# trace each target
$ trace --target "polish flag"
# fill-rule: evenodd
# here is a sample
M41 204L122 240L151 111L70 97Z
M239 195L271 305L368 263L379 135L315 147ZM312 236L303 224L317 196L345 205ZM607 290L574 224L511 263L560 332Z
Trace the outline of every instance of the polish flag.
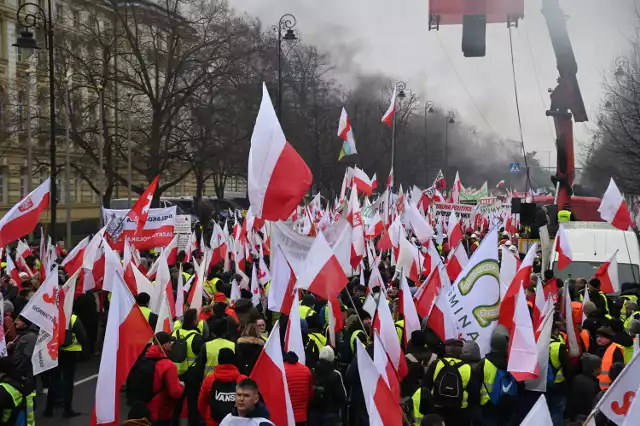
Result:
M69 330L72 315L76 285L81 271L79 269L69 277L66 283L62 286L60 288L58 296L59 300L58 306L59 310L58 315L59 320L58 333L58 345L62 346L65 342L67 330Z
M502 246L502 255L500 267L501 298L502 301L507 291L514 279L519 268L518 264L519 260L510 252L506 246Z
M459 203L459 196L463 189L459 176L459 172L456 172L456 174L453 185L451 193L451 195L453 203Z
M374 328L379 334L382 342L400 382L408 374L408 368L405 357L402 351L391 312L389 308L387 298L381 297L378 303L377 311L374 323Z
M496 184L496 188L500 188L505 186L505 180L501 180Z
M388 385L376 366L362 346L358 344L356 351L358 370L361 384L364 394L364 398L369 418L369 422L370 426L396 426L402 424L402 411L399 404L394 403L394 396Z
M279 323L277 322L272 331L252 370L250 377L257 383L265 404L271 415L270 419L276 426L291 426L295 425L295 421L284 366L281 343Z
M372 187L374 190L378 188L377 175L375 172L371 180L372 182Z
M439 265L435 265L433 270L419 289L414 296L415 303L417 312L421 318L427 317L430 313L436 301L436 300L444 281L441 275L441 268ZM445 270L444 273L444 279L449 280Z
M458 219L453 209L449 217L447 232L448 235L449 247L455 247L462 241L463 237L463 233Z
M91 425L103 424L117 426L120 422L120 390L124 384L131 369L145 347L153 336L153 332L126 286L121 276L116 273L113 277L115 282L110 285L113 291L107 321L104 343L96 388L95 405Z
M267 297L268 301L268 309L273 312L279 312L286 315L290 311L294 296L294 289L296 281L296 277L287 260L282 249L277 243L273 248L272 253L272 278L271 283Z
M327 300L336 298L348 282L348 278L336 256L326 240L322 232L319 232L314 241L307 255L305 263L305 268L298 280L295 287L297 288L309 291Z
M393 168L391 168L387 181L386 188L389 189L393 186L394 176L393 172Z
M13 260L7 252L6 261L6 273L16 284L16 285L20 291L22 288L22 280L19 275L19 272L15 265Z
M50 194L50 180L49 178L17 204L12 207L0 220L0 247L5 247L22 237L31 233L35 228L40 218L42 211L48 207Z
M29 320L34 324L47 333L53 335L57 323L56 319L58 316L58 301L57 297L59 288L58 283L58 271L56 266L48 278L42 284L20 313L20 315Z
M265 262L263 253L261 247L258 268L258 276L257 274L259 284L264 286L271 281L272 278L271 273Z
M357 154L355 142L355 138L353 132L352 126L346 110L343 106L341 113L337 135L344 141L343 147L341 151L339 156L339 160L343 157L348 155Z
M169 333L173 333L173 325L172 316L170 308L170 304L166 292L161 301L160 308L158 313L158 317L155 330L155 333L162 331Z
M136 228L135 235L143 229L148 217L152 202L159 180L159 174L145 190L128 212L127 217L136 224Z
M359 192L371 196L373 191L372 182L370 178L366 174L364 171L356 167L355 166L353 174L353 183Z
M616 256L618 251L616 251L609 260L603 263L595 273L594 277L600 280L601 285L600 289L603 293L608 294L616 293L620 290L620 286L618 278L618 268Z
M336 339L336 333L344 329L344 318L341 311L340 304L339 300L336 298L327 302L328 316L328 336L330 344L335 348L338 343Z
M457 338L458 336L456 321L446 296L450 287L450 283L444 281L435 297L435 303L432 307L428 316L427 325L439 336L442 341L449 339ZM446 273L442 266L438 271L441 282L446 275Z
M306 364L305 346L304 344L301 327L301 319L299 311L300 305L297 293L293 298L293 302L289 314L289 320L287 323L287 328L285 336L285 353L290 351L296 353L301 364Z
M562 270L571 263L573 258L571 249L564 227L561 223L556 237L556 244L555 249L558 254L558 270Z
M423 245L427 243L433 238L434 234L433 228L429 224L413 202L409 203L405 203L405 216L418 240Z
M463 244L459 243L455 249L450 251L448 257L446 267L449 278L451 282L455 282L455 281L460 273L468 263L469 259Z
M425 274L430 275L434 271L438 264L442 263L442 259L435 246L433 240L429 240L427 248L427 253L425 254L423 270Z
M413 298L406 278L402 275L400 279L400 289L399 308L399 312L402 313L404 320L404 344L406 345L411 337L413 331L421 330L421 325Z
M381 120L381 122L385 123L389 128L392 128L395 114L396 110L397 87L395 86L392 94L391 101L390 105L388 109L385 113Z
M129 262L125 268L124 275L124 280L132 294L136 296L141 293L147 293L152 299L149 306L153 306L153 298L157 288L151 282L132 262Z
M511 331L514 325L513 321L516 303L516 298L520 290L524 283L529 281L533 268L533 262L536 254L537 246L537 242L536 244L531 245L524 260L517 272L508 289L500 306L499 320L499 324L504 326L507 330Z
M533 306L533 324L534 330L538 330L540 325L543 320L543 314L547 300L544 293L544 287L541 282L537 287L535 295L535 300Z
M309 168L301 157L287 141L279 122L272 104L265 84L263 82L263 95L252 136L248 164L248 193L253 214L265 220L286 220L297 207L311 185L312 181L312 175Z
M169 244L162 250L165 255L167 264L171 266L175 264L177 260L178 246L178 235L175 235Z
M63 260L60 265L69 275L73 275L76 271L82 267L83 260L85 251L88 245L90 240L89 236L87 236L76 245L67 255Z
M412 244L402 235L400 235L399 251L396 269L402 272L415 283L419 282L419 279L423 262L418 248Z
M516 380L520 382L537 378L539 374L536 370L538 366L538 360L536 343L533 326L526 302L526 297L522 286L517 286L518 292L516 296L512 330L510 339L507 371L511 373Z
M590 298L588 290L588 286L585 286L583 299L583 303L582 308L583 308L582 321L583 322L587 319L587 315L584 312L584 308L586 304L586 303L590 301Z
M250 287L250 291L252 295L252 299L251 300L254 307L258 307L260 303L260 287L258 279L257 268L256 264L254 262L252 265L252 273Z
M17 246L16 251L23 259L25 259L30 256L34 256L32 251L28 245L24 240L20 239L18 242Z
M111 286L114 281L112 275L117 274L123 276L124 272L119 255L110 247L106 240L103 239L103 244L105 264L104 269L103 284L102 289L106 291L112 291Z
M612 177L608 187L605 192L598 210L602 219L610 223L615 227L622 230L628 230L633 224L628 208L627 204L614 181Z
M193 258L193 253L195 249L196 251L197 246L195 232L191 234L190 234L185 247L185 262L191 262Z
M389 357L385 351L383 342L382 342L378 333L374 330L373 337L373 361L376 368L393 395L393 402L398 403L400 402L400 393L401 393L399 381Z
M185 303L184 292L185 294L184 283L183 268L182 264L180 264L178 276L176 298L176 303L175 301L176 308L175 317L182 317L184 314L184 307Z
M368 228L366 235L367 239L374 239L381 235L384 229L383 223L378 211L376 211Z
M347 218L346 219L352 225L351 238L351 247L350 262L353 269L356 269L362 259L366 255L363 225L360 205L358 201L356 186L354 182L350 195Z

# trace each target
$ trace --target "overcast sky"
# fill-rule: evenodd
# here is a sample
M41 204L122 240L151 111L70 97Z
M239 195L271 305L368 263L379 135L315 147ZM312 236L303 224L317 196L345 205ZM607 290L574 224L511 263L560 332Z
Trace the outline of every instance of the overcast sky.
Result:
M283 13L293 13L297 19L297 28L305 42L314 44L334 55L339 67L336 75L346 88L356 84L356 76L363 74L384 74L403 81L422 99L435 101L437 108L455 109L463 121L474 125L483 132L492 134L491 127L504 139L520 140L515 105L508 31L505 24L490 24L487 29L487 55L483 58L464 58L461 51L461 26L441 27L440 32L428 31L428 0L228 0L235 9L261 18L265 26L275 24ZM576 136L579 142L591 142L590 128L595 128L595 116L603 94L602 83L604 75L610 75L617 57L628 52L636 21L633 0L561 0L561 5L568 18L569 33L579 67L578 78L588 113L593 122L577 125ZM551 120L544 116L549 104L548 88L554 87L557 76L555 60L544 19L540 11L541 0L525 0L525 18L513 32L514 53L526 151L538 150L541 164L555 163L554 133ZM448 60L448 54L463 83L461 83ZM489 124L484 123L478 108Z

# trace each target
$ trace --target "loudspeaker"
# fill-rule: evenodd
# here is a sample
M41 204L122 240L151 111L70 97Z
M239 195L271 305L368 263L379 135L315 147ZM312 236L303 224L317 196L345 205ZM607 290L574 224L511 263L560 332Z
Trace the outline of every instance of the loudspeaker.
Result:
M462 45L462 50L465 57L484 57L486 53L486 15L463 15L463 22Z
M521 213L521 199L519 198L512 198L511 203L511 213L514 214Z
M536 203L521 203L520 210L520 224L525 225L531 226L535 223L536 209Z

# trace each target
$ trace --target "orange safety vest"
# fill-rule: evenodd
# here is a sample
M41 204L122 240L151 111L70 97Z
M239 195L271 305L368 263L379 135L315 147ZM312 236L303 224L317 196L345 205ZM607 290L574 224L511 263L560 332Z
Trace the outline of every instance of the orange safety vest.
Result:
M599 382L601 390L607 390L611 384L611 380L608 374L611 367L613 363L613 358L615 350L620 350L624 354L623 347L615 343L611 343L611 345L607 349L602 359L601 368L601 373L598 377Z
M582 344L581 352L588 352L590 347L590 336L588 331L584 329L580 332L579 336L580 340L581 340L583 345ZM565 345L568 345L568 335L564 332L560 332L561 335Z

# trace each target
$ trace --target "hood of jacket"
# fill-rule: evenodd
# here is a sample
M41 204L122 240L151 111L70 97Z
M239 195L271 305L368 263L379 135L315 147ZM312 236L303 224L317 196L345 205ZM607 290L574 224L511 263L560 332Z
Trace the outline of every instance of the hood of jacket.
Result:
M322 359L320 359L317 363L315 367L315 371L317 375L325 377L332 373L334 370L334 364L326 360Z
M240 375L240 373L238 369L235 365L231 364L218 364L215 368L213 373L216 381L217 380L223 381L227 382L236 381Z
M38 334L38 328L36 325L32 324L23 329L16 329L17 334L21 336L29 334Z
M161 346L157 345L151 345L147 350L146 354L145 352L145 357L149 359L158 359L167 358L167 354L165 354Z
M243 336L239 338L238 339L236 343L237 344L253 344L262 346L266 343L265 342L262 338L251 336Z

